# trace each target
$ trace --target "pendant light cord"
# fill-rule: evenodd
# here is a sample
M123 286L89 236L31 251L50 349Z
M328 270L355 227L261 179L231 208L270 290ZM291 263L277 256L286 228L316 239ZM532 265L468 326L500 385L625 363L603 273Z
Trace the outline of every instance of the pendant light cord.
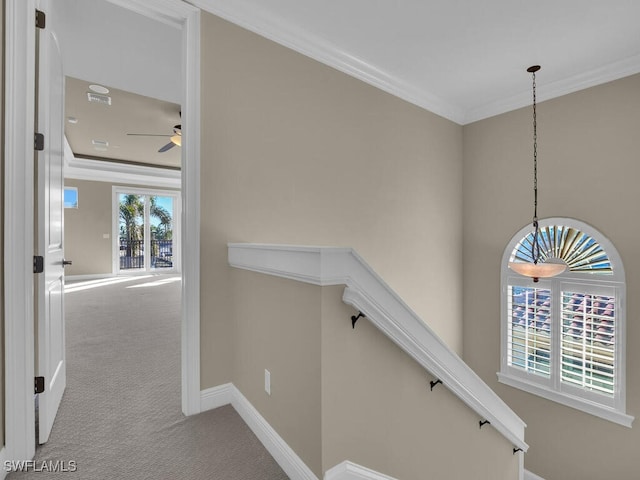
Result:
M533 90L533 147L534 169L534 177L533 181L534 193L534 213L533 217L534 237L532 245L532 256L534 264L538 263L540 256L539 234L539 230L537 214L537 195L538 191L537 184L537 123L536 100L536 80L535 69L532 72L533 84L532 82Z

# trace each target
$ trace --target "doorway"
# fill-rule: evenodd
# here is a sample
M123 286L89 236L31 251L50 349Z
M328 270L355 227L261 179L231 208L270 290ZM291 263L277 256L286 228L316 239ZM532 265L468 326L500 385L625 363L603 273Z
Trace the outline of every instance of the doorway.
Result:
M11 227L5 229L5 274L12 279L11 285L5 285L5 330L6 336L5 367L5 458L12 459L32 458L35 451L35 418L33 407L34 347L35 343L33 322L24 321L34 316L33 271L24 267L31 264L34 250L34 174L32 162L22 161L33 156L34 95L35 61L33 13L38 3L34 0L6 0L6 119L5 225ZM183 294L181 355L182 371L182 409L184 414L191 415L200 412L199 295L199 83L200 78L199 65L200 18L198 9L178 0L167 0L161 4L151 0L109 0L110 2L150 18L174 25L182 30L183 111L185 144L183 148L182 205L182 266L184 283Z

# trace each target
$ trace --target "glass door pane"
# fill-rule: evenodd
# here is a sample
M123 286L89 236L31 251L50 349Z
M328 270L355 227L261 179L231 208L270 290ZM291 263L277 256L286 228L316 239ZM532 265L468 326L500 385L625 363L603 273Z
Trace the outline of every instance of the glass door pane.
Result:
M174 198L169 196L149 196L149 209L151 268L156 269L173 268L173 236Z
M141 195L129 194L118 194L119 218L119 270L145 269L144 245L145 241L145 197Z

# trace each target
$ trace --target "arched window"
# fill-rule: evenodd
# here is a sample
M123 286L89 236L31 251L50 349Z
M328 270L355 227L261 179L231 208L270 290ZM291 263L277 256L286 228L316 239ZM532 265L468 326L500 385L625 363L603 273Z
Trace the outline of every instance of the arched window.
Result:
M560 275L535 282L530 278L522 276L509 269L508 262L531 261L532 226L528 226L519 231L510 241L503 254L501 272L501 368L498 374L499 380L503 383L629 427L634 418L626 414L625 398L625 275L621 260L613 245L600 233L585 223L570 218L551 218L539 220L541 261L551 258L562 260L568 265L566 271Z

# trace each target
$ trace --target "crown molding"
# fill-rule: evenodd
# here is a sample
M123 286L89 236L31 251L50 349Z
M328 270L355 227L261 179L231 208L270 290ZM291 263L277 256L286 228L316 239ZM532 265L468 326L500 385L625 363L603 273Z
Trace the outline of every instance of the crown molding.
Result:
M177 170L143 166L139 165L130 165L123 163L80 158L75 157L65 137L64 158L64 178L83 180L140 185L181 189L181 172Z
M629 76L640 73L640 55L636 55L590 71L552 82L546 83L538 81L540 88L536 97L539 102L559 97ZM467 111L463 117L462 126L471 123L531 105L532 99L530 90L512 96L498 100Z
M153 8L149 8L149 0L105 0L108 2L117 6L127 9L175 28L181 29L187 17L195 13L195 7L186 3L181 1L171 0L154 0L153 4Z
M221 0L190 0L191 4L241 27L322 63L424 109L460 124L464 120L465 114L464 110L434 94L410 84L398 77L344 50L327 40L313 35L294 24L286 23L263 10L249 9L240 3Z
M247 7L237 2L230 2L223 0L190 0L191 4L228 21L358 79L413 104L461 125L467 124L527 106L531 103L530 92L526 91L510 97L501 99L473 108L466 108L447 101L434 93L407 82L392 73L353 55L327 40L313 35L294 24L284 22L265 11ZM640 73L640 55L614 62L603 67L550 83L545 85L539 97L540 101L551 99L631 75Z

